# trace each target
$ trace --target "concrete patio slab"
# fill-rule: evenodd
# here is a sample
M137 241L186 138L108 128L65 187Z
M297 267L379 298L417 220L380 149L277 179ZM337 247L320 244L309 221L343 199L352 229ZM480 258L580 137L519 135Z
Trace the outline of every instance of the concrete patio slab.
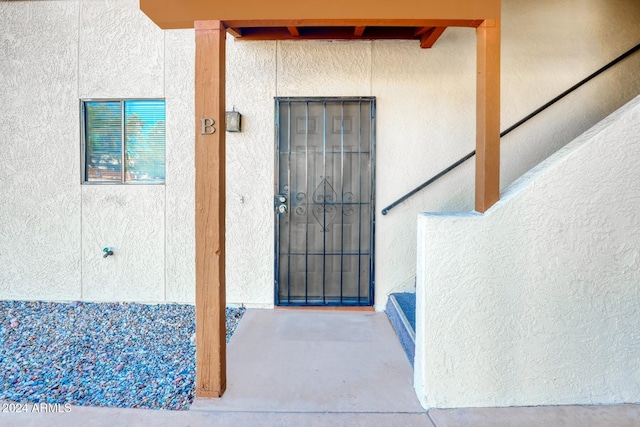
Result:
M196 399L190 411L172 411L72 406L68 413L6 413L0 415L0 426L133 426L197 426L201 425L232 426L256 425L263 426L409 426L432 427L427 413L419 404L412 386L413 371L384 313L295 310L247 310L227 348L228 378L227 391L221 399Z
M172 411L91 407L72 407L69 413L1 413L0 418L0 427L44 426L51 427L84 426L99 427L128 426L144 426L151 425L160 427L203 426L231 426L235 427L248 425L265 426L353 426L462 427L538 427L542 426L557 427L635 427L640 425L640 405L620 405L616 406L573 406L522 408L503 408L433 409L428 414L368 413L318 413L246 412Z
M247 310L227 349L228 376L227 391L221 399L197 399L191 407L192 411L317 412L398 413L424 413L413 389L413 371L387 318L383 313L294 310Z
M317 426L382 427L433 427L426 413L416 414L333 413L229 412L175 411L90 407L71 407L71 411L67 413L0 413L0 427L73 427L77 426L88 427L133 427L152 426L156 427L211 426L219 427L268 426L294 427L305 426L313 427Z

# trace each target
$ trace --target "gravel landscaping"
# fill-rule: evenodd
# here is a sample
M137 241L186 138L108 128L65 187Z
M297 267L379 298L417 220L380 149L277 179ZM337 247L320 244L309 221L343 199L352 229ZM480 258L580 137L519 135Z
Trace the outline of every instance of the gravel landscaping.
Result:
M193 341L195 330L195 306L177 304L151 305L127 303L94 303L74 302L68 303L0 301L0 400L19 403L51 403L79 405L184 410L192 403L195 391L195 345ZM227 343L244 312L243 308L227 308Z

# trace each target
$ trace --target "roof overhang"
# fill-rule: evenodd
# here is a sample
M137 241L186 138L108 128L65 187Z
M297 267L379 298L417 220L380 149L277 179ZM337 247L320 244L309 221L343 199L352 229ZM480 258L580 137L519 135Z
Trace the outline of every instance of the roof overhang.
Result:
M486 19L500 19L500 0L325 0L321 2L307 2L303 0L242 0L234 2L223 2L219 0L140 0L140 9L162 29L194 28L195 21L221 21L234 37L245 40L274 40L343 39L347 40L396 39L419 39L422 47L431 47L448 26L465 27L477 27Z

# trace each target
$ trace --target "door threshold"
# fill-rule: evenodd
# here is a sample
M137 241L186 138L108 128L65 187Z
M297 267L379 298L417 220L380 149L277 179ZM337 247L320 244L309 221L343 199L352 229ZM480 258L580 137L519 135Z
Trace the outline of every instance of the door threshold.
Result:
M375 312L374 306L275 306L274 310L284 311L293 310L316 311L342 311L365 312Z

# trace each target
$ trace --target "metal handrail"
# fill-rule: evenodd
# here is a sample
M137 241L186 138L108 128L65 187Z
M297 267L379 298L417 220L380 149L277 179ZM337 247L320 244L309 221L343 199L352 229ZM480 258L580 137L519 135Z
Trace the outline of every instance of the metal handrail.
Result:
M582 80L534 111L499 134L501 138L505 136L523 124L551 106L577 89L631 55L640 49L640 43L621 55ZM415 188L382 210L382 214L385 215L392 209L405 201L426 187L439 179L471 158L476 154L476 150L474 150L419 186Z

